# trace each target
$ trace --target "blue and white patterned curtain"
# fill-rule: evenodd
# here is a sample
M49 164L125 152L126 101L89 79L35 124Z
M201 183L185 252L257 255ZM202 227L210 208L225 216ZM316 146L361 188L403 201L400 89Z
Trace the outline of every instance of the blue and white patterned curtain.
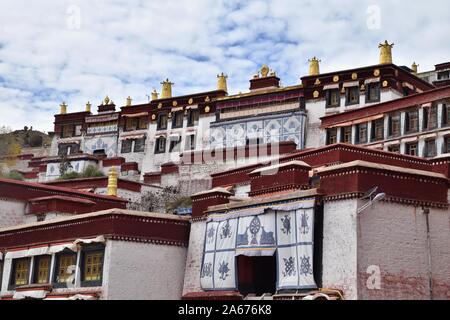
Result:
M203 262L201 273L201 285L204 290L237 290L236 256L242 255L249 256L268 256L277 255L277 290L286 289L303 289L316 288L313 273L313 241L314 211L314 198L293 203L289 203L267 207L247 209L223 215L212 216L207 222Z

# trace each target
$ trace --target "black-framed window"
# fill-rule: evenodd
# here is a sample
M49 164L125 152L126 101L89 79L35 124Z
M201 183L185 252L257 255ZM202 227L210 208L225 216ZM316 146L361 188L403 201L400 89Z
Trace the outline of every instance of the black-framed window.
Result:
M166 147L166 138L164 137L158 137L155 142L155 154L165 153Z
M413 133L418 132L419 128L419 117L418 110L412 110L405 113L405 133Z
M384 139L384 119L379 119L372 122L372 130L371 137L373 141L379 141Z
M181 128L183 127L184 113L183 111L176 111L172 116L172 128Z
M143 116L145 117L140 117L138 121L138 129L140 130L144 130L148 128L148 121L147 117Z
M450 124L450 105L444 104L442 106L442 126L449 126Z
M327 145L336 144L337 142L337 128L330 128L332 129L327 129L327 139L326 143Z
M396 145L392 145L388 146L388 150L389 152L400 153L400 145L398 144L394 144Z
M145 151L145 145L146 139L145 137L140 139L135 139L134 142L134 147L133 151L136 153L143 152Z
M188 135L187 137L186 135L185 150L195 150L196 146L196 136L194 135Z
M43 256L38 256L34 257L33 279L33 283L36 284L48 284L50 281L51 257L52 259L51 255L41 255Z
M197 126L199 121L199 110L197 109L190 109L188 112L188 117L187 126L189 127L193 126Z
M354 86L356 87L347 87L346 90L346 104L347 106L352 105L359 104L360 100L360 91L358 86Z
M412 143L407 143L405 146L405 153L408 155L414 156L418 156L418 143L416 142Z
M344 143L352 143L352 127L350 126L345 127L341 128L341 141Z
M370 103L379 102L381 98L380 85L379 81L374 83L370 83L366 85L366 103Z
M389 117L389 136L394 137L399 136L400 134L401 123L400 118L400 114L398 113L394 113L396 114L391 114Z
M326 108L332 108L339 107L340 105L340 93L339 89L331 89L326 91Z
M180 150L181 141L181 137L177 137L179 138L171 138L170 141L169 152L179 152Z
M246 138L246 144L247 146L252 145L260 145L264 144L264 139L262 137L258 137L256 138Z
M366 143L368 142L367 127L368 127L367 123L363 123L356 126L356 143L361 144Z
M58 156L69 155L71 155L79 153L80 149L80 147L78 144L74 143L70 144L59 144L58 147Z
M75 126L71 124L67 124L69 125L63 125L62 128L61 134L61 138L66 138L73 137L75 134Z
M53 280L53 286L61 288L67 287L67 284L75 284L75 273L77 265L77 254L67 250L64 252L60 253L55 256L55 270Z
M444 141L442 153L444 153L445 154L450 153L450 135L444 137Z
M103 278L104 252L104 245L92 245L90 246L83 246L81 253L81 286L86 287L101 286Z
M13 259L12 264L12 271L10 279L10 284L9 289L12 289L16 287L21 286L28 285L29 283L30 272L31 262L31 258L21 258L19 259Z
M433 107L423 109L423 129L425 130L429 130L436 129L437 127L438 120L437 107L435 106L431 106Z
M438 72L437 76L438 80L443 80L450 79L450 71L441 71L443 72Z
M131 153L132 149L133 140L129 139L125 140L122 140L121 149L121 153L125 154L126 153Z
M435 157L437 154L436 140L434 139L427 139L429 140L425 140L424 151L424 156L427 157L432 158L430 157Z
M128 117L127 117L125 121L125 126L124 130L127 131L133 131L137 129L138 128L139 120L138 118Z
M168 118L167 114L163 113L162 113L158 115L157 124L157 130L163 130L167 129L167 124Z

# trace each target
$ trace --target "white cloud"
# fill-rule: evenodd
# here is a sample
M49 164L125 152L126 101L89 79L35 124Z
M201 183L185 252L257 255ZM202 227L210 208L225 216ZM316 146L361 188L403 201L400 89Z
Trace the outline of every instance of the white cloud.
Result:
M268 63L282 79L284 85L298 84L301 76L307 74L309 57L318 56L322 61L321 68L323 72L375 64L378 60L377 43L386 39L395 42L394 59L398 65L409 65L416 60L423 69L432 69L434 64L448 61L449 45L446 41L450 27L450 8L445 0L431 0L426 2L334 0L324 1L298 0L257 0L250 1L208 0L124 1L110 0L43 0L39 1L17 0L1 0L0 23L0 109L2 113L0 124L20 128L26 125L45 130L52 130L53 116L62 100L69 102L69 111L81 111L88 99L96 106L107 93L117 104L124 104L126 96L131 95L135 102L145 102L153 87L160 90L160 81L168 77L175 83L174 93L178 94L215 89L216 75L223 71L229 75L229 89L234 93L248 90L248 81L262 63ZM367 27L367 8L372 5L380 6L381 28L372 30Z

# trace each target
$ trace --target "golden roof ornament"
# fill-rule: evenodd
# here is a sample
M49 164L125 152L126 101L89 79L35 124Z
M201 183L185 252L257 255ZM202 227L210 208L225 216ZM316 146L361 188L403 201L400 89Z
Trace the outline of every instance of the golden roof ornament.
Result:
M132 105L132 99L129 95L126 100L126 106L129 107Z
M217 75L217 90L221 90L227 92L227 78L229 77L222 72L220 75Z
M151 94L151 98L152 102L154 100L158 100L158 91L157 93L156 89L154 89Z
M108 95L107 95L104 100L104 104L107 105L109 105L110 101L110 99Z
M86 104L86 112L91 112L91 106L92 106L90 102L88 101Z
M173 87L174 83L170 82L168 78L165 81L161 82L162 86L162 90L161 97L163 99L171 98L172 96L172 85Z
M269 67L265 64L264 64L261 69L260 72L261 72L261 76L264 78L267 77L270 71Z
M386 42L379 44L380 54L380 64L389 64L393 63L392 54L392 49L395 43L389 44L387 40L384 41Z
M310 64L309 69L309 75L312 76L319 75L320 73L320 68L319 64L321 61L314 56L312 59L308 60Z
M413 74L417 74L418 72L418 66L419 66L415 61L412 65L411 69L413 70Z
M109 196L113 196L117 197L118 181L118 175L117 171L115 167L112 167L109 172L108 175L108 180L107 193Z
M60 105L60 114L66 114L67 112L67 104L65 102L61 102L63 103Z

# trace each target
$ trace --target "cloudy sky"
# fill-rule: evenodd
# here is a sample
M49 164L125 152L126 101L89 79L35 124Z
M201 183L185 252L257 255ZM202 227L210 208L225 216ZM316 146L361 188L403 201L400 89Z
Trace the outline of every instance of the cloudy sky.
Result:
M135 103L145 102L152 89L160 90L160 81L168 77L175 83L174 94L178 95L216 89L216 74L223 72L229 75L228 83L230 94L248 90L248 79L266 62L280 76L283 85L299 84L299 78L308 72L308 58L318 56L322 61L320 71L324 72L376 64L378 60L378 43L386 39L395 43L394 62L399 65L410 65L417 60L421 70L431 70L436 63L450 61L450 45L448 34L450 27L450 7L446 0L411 1L343 0L318 1L300 0L144 0L38 0L0 0L0 125L18 129L26 125L45 131L52 130L53 115L59 111L59 104L65 100L69 105L69 112L82 111L88 99L96 107L107 93L117 105L123 105L127 96L131 95Z

